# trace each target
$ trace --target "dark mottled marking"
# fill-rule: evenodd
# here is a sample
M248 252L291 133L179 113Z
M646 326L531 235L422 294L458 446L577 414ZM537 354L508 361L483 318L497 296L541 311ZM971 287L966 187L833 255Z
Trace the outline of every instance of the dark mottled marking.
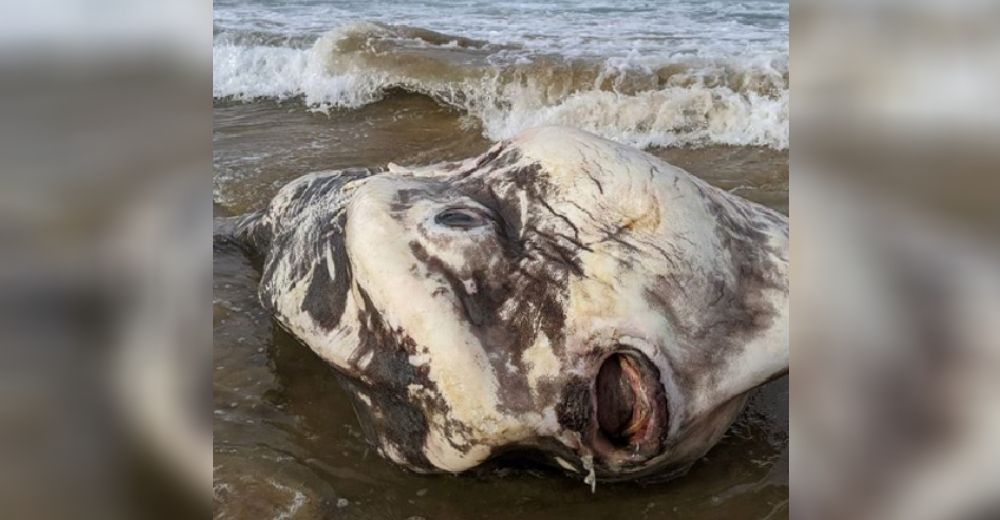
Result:
M251 256L259 257L262 253L266 251L272 240L271 228L264 223L264 214L260 212L254 212L243 216L227 218L224 229L218 227L215 231L216 236L223 234L238 242L245 251Z
M480 156L470 168L457 174L457 177L461 178L470 175L495 159L505 150L507 143L500 143L489 150L484 154Z
M390 211L393 215L400 215L404 213L412 206L413 200L431 198L441 196L447 189L447 185L431 179L421 179L423 185L417 188L410 188L400 189L395 192L392 202L389 207Z
M434 384L429 380L426 367L416 367L409 362L409 356L414 353L414 342L407 337L400 337L387 327L379 314L372 311L374 306L364 289L358 289L367 310L359 310L358 317L360 325L358 347L349 362L357 373L365 373L365 378L354 381L355 391L362 387L372 400L372 413L364 418L364 422L375 426L368 432L370 441L378 445L379 434L397 447L411 465L432 468L423 451L428 429L425 411L408 399L408 385L419 384L436 392ZM443 402L435 403L435 413L447 413L447 408ZM371 357L367 368L362 372L357 364L366 357ZM375 417L374 410L381 412L382 418Z
M741 355L747 343L769 328L778 311L766 298L766 291L773 289L787 291L787 281L780 277L765 245L767 241L763 220L770 224L766 209L724 199L724 195L709 192L696 183L710 215L716 219L716 235L731 260L732 283L726 283L721 276L712 281L697 316L686 315L680 310L690 305L688 298L681 298L684 283L676 277L659 277L657 284L646 290L646 298L650 305L663 310L661 314L669 320L672 327L688 344L698 346L690 350L685 365L676 375L680 385L693 391L718 385L727 358ZM684 258L673 256L674 265L687 266ZM692 269L680 269L688 274Z
M332 330L338 325L345 309L349 289L353 278L344 243L342 230L346 224L346 214L340 213L335 231L331 233L328 239L335 272L335 279L330 276L325 254L320 258L316 260L311 281L300 308L306 312L322 327L327 330Z
M505 322L500 317L500 308L516 293L502 273L488 273L484 270L489 258L467 259L469 264L483 266L480 270L472 271L472 278L478 289L475 294L469 294L464 283L441 259L429 254L420 242L411 241L409 246L416 259L425 265L427 271L443 278L451 289L451 294L455 296L460 310L474 333L487 350L503 358L503 362L497 363L497 377L502 381L501 405L509 410L528 411L532 405L525 369L521 366L515 375L504 369L506 361L519 366L521 352L526 348L526 337L533 337L536 332L534 325L518 322L523 316L515 316L515 321Z
M490 167L493 171L507 168L521 161L522 157L521 153L515 149L509 149L490 165Z
M581 377L573 377L564 385L560 401L556 407L557 418L561 426L570 430L585 434L589 428L593 411L592 400L591 382Z
M419 242L410 242L411 253L432 272L444 279L455 296L461 311L486 350L499 358L494 364L502 386L501 407L513 411L530 410L533 405L522 354L541 334L545 334L556 352L561 350L564 339L565 310L560 302L568 285L568 276L582 274L576 258L577 241L564 234L542 232L532 223L521 222L522 210L533 223L549 212L540 198L529 195L525 200L531 207L521 208L520 190L509 190L511 176L544 191L538 163L508 171L489 182L462 182L454 188L490 210L496 223L492 245L478 244L475 250L464 251L464 266L450 266L429 254ZM463 280L452 271L456 268L468 270L464 276L476 283L476 294L468 294ZM501 318L500 308L508 307L507 318ZM514 374L507 370L508 365L515 367ZM513 157L510 162L515 163L521 157Z
M274 202L265 213L241 226L242 235L251 239L252 244L258 247L265 246L260 287L260 299L265 308L274 313L277 299L281 293L307 281L310 271L314 274L301 309L308 313L324 327L330 329L337 325L343 312L346 296L351 280L343 238L346 216L343 205L331 207L327 214L314 216L305 222L301 217L306 209L315 204L329 204L330 199L352 183L369 177L373 174L370 170L354 169L298 181L292 187L292 195L285 206L276 206ZM282 287L274 279L278 266L287 265L291 273L290 287ZM326 247L332 247L337 279L330 279L325 263ZM308 244L304 251L294 246L303 243Z

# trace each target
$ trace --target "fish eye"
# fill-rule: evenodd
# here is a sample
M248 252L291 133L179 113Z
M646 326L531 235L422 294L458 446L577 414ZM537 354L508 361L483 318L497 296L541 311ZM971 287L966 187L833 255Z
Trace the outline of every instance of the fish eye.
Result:
M435 216L435 223L443 226L460 229L470 229L487 225L490 223L489 218L479 211L474 209L460 207L446 209Z

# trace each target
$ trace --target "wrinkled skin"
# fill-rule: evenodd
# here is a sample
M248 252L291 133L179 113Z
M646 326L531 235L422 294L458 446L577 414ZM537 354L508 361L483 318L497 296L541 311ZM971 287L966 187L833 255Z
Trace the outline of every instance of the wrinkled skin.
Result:
M531 130L468 161L413 170L391 166L386 172L346 171L312 173L285 186L262 213L241 219L234 233L257 250L263 261L260 300L282 326L336 368L353 396L365 432L384 457L418 472L462 472L504 452L527 450L568 471L604 480L679 475L716 443L740 411L748 391L788 371L787 218L719 190L647 154L573 129L549 127Z

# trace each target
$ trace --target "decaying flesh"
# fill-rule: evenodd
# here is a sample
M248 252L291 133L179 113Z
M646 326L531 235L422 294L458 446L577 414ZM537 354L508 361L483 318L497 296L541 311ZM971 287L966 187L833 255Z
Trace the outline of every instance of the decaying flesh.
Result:
M567 470L604 479L680 475L719 439L741 408L747 391L788 370L787 220L782 215L719 190L647 154L577 130L549 127L530 130L466 162L411 169L392 166L386 171L331 171L307 175L284 187L264 212L243 218L236 231L263 259L260 299L281 325L336 368L353 396L367 434L384 457L417 471L462 472L504 452L531 450Z

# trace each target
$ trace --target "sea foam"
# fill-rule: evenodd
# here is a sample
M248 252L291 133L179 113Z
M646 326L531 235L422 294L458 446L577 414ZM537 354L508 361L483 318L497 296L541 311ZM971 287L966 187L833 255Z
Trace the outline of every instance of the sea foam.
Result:
M495 43L411 27L367 22L345 24L312 39L283 40L258 33L241 37L230 32L215 35L213 96L245 101L261 98L287 99L298 98L314 110L327 111L334 108L356 108L382 99L396 89L423 94L478 118L487 137L494 140L505 139L528 127L558 123L585 129L615 140L639 146L758 145L782 149L788 148L788 80L787 57L781 54L742 57L650 54L637 51L607 58L549 53L514 42Z

